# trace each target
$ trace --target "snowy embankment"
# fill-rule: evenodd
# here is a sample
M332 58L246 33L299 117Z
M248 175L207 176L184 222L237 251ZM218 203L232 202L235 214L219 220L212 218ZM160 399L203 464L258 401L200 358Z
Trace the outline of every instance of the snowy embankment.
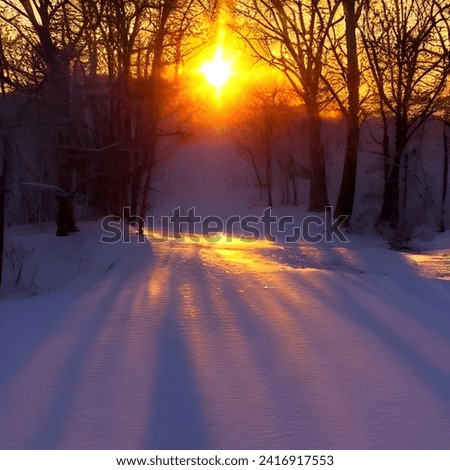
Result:
M83 222L82 231L67 237L55 237L55 224L42 225L9 226L6 231L4 266L4 281L0 293L4 297L15 297L40 295L62 289L69 286L72 291L76 286L81 289L95 284L127 255L129 247L124 244L110 245L100 243L101 232L99 222Z
M381 240L371 236L351 236L349 245L278 244L267 242L190 242L138 243L107 245L99 244L100 226L90 222L81 225L82 231L62 240L54 237L53 230L35 234L15 233L13 241L34 252L24 268L23 282L33 278L34 296L19 298L30 289L26 284L16 290L6 284L0 298L0 448L297 448L450 448L450 282L426 277L410 255L389 250ZM440 254L449 254L450 238L446 232L429 245Z

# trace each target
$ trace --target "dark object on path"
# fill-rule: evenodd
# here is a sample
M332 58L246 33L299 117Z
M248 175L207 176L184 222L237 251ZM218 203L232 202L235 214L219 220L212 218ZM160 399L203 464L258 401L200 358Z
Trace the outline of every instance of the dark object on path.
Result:
M56 217L57 229L56 236L66 236L70 233L80 231L76 224L75 219L73 200L73 197L65 197L57 194L56 199Z

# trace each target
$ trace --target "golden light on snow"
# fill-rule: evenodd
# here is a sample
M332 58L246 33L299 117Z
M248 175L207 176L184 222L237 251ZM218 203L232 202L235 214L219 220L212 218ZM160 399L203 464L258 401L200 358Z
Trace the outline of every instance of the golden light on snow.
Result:
M216 54L213 60L205 62L201 67L200 71L205 77L208 82L216 88L217 92L220 92L221 88L226 84L229 79L231 75L232 69L232 65L230 61L223 58L223 53L222 48L220 45L217 49Z

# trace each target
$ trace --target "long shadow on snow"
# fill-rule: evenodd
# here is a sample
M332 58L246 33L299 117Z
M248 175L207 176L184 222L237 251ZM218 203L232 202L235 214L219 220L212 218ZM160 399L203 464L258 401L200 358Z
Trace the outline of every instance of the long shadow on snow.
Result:
M153 377L153 383L151 413L148 425L148 434L144 439L143 448L156 449L209 449L209 442L203 415L200 404L200 392L195 382L195 375L192 354L187 343L186 336L180 325L181 309L181 302L180 283L175 272L167 288L175 290L167 295L170 299L164 318L160 326L158 342L159 358L157 362L157 377Z
M450 410L450 402L448 398L450 395L450 376L426 359L418 350L413 348L406 340L388 326L382 323L375 315L367 305L355 299L350 288L347 293L341 292L342 297L349 308L345 316L373 333L379 338L401 358L403 362L413 370L420 374L424 382L431 387L440 398L442 403Z
M121 293L121 287L127 283L133 282L133 277L142 277L142 273L138 270L132 270L127 278L117 277L108 288L108 293L101 298L108 300L92 311L92 316L86 321L76 327L84 326L83 328L72 332L78 338L64 362L63 372L60 376L54 391L55 397L50 408L39 426L39 434L36 439L26 444L26 448L33 449L58 449L63 432L71 411L71 404L75 397L76 385L84 379L84 368L104 326L111 320L108 313L113 310L115 304ZM4 387L8 385L9 381L24 367L29 360L39 352L39 347L44 346L47 339L55 335L62 334L69 317L77 313L74 308L79 300L79 297L71 299L73 303L66 305L64 311L56 325L48 331L46 336L41 336L34 346L19 364L7 371L7 375L3 374ZM16 443L11 438L14 434L14 428L4 429L0 426L0 437L3 432L9 437L0 440L9 443L4 447L9 449L24 448L23 440ZM148 261L147 256L139 257L138 262ZM47 374L46 364L42 364L42 374ZM72 448L86 448L74 442ZM54 351L55 356L61 355L61 351ZM89 292L84 292L84 296L90 296ZM147 244L144 249L150 250Z

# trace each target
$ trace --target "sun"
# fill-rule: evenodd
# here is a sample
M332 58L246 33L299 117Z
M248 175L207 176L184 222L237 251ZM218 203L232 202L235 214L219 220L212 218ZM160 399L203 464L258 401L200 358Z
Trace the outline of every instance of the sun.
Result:
M231 70L232 66L230 62L224 59L222 53L222 48L223 47L219 46L216 52L216 54L213 60L204 63L200 69L200 72L203 73L207 81L216 88L217 92L220 92L221 88L226 84L229 79L231 75Z

